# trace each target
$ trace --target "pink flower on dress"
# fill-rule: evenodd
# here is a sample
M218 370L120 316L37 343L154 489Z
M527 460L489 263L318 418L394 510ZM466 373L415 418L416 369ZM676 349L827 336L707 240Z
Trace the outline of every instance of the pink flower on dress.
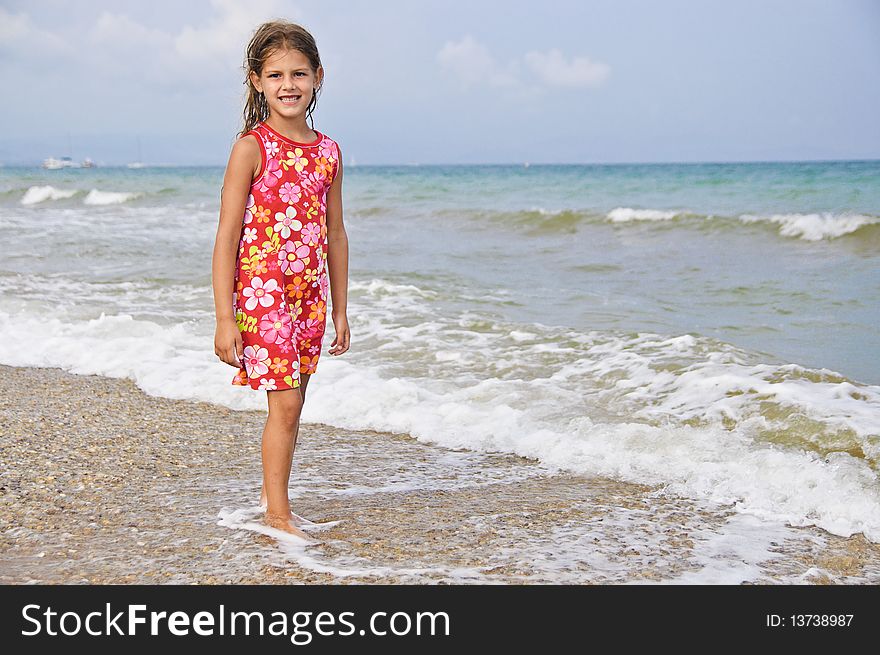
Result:
M319 223L312 222L307 224L302 230L302 238L304 243L311 245L316 245L320 237L321 228Z
M299 242L287 241L279 252L279 260L282 271L287 274L298 273L302 272L309 260L308 256L310 251L308 246Z
M268 189L276 186L281 178L283 174L281 167L277 160L269 158L266 165L266 170L263 177L263 184L262 186Z
M319 194L323 187L324 178L313 171L301 180L301 185L304 194L311 196Z
M318 151L318 156L335 161L337 158L338 153L336 149L333 145L333 142L325 138L319 145L317 149Z
M264 283L261 277L255 276L251 281L251 286L245 287L242 291L242 295L247 299L245 303L245 308L250 311L256 308L258 304L264 307L270 307L274 304L275 300L272 294L281 290L277 282L274 278L270 279Z
M273 379L262 378L259 385L258 390L277 390L277 382Z
M275 343L282 343L288 340L292 332L292 320L290 315L286 312L281 312L277 310L272 310L262 317L259 324L260 335L270 342Z
M306 340L314 338L320 331L323 325L323 321L315 319L314 317L310 317L302 322L302 326L300 336L302 339Z
M279 195L282 201L293 204L299 201L302 195L300 186L291 184L289 181L280 186Z
M268 373L270 360L268 350L262 347L249 345L244 348L243 357L246 370L249 378L259 377Z

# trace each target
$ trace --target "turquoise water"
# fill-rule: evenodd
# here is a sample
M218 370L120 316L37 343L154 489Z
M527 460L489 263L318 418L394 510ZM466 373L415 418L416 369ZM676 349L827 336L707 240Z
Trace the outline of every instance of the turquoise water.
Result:
M513 304L485 305L502 316L584 329L662 330L707 335L812 367L827 367L864 382L880 384L880 267L880 162L713 164L347 167L344 190L345 216L351 239L351 274L356 278L378 277L445 290L453 307L461 303L454 290L476 296L503 290ZM64 233L64 246L72 251L93 247L94 233L77 231L78 221L125 211L143 216L159 246L185 233L187 258L159 263L160 249L141 248L151 240L126 242L96 263L83 265L107 281L156 277L198 286L209 283L211 229L187 230L187 224L217 213L223 168L70 169L57 171L3 167L0 171L0 207L7 216L65 212L76 220ZM14 247L7 257L6 273L30 269L32 258L22 264ZM143 194L132 198L100 196L103 192ZM55 193L73 191L73 197L51 199Z
M344 427L404 433L445 447L518 453L567 470L666 484L677 493L729 502L745 513L880 540L880 364L880 161L722 164L344 167L344 216L350 243L349 315L353 348L340 359L326 354L335 332L330 325L304 419ZM0 364L62 367L73 372L129 377L151 394L264 409L266 399L230 387L231 369L214 358L211 262L223 168L70 169L57 171L0 167L0 222L6 246L0 268Z

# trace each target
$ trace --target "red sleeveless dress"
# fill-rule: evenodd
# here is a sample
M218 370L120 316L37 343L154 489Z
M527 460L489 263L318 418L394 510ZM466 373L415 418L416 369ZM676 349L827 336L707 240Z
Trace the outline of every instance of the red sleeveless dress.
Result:
M252 184L244 215L237 259L232 303L244 348L243 365L235 375L231 384L262 390L290 389L300 387L300 373L315 373L325 330L329 284L327 264L326 194L338 170L339 153L337 143L317 130L318 140L308 144L291 141L262 122L245 135L253 134L260 144L262 163L260 175Z

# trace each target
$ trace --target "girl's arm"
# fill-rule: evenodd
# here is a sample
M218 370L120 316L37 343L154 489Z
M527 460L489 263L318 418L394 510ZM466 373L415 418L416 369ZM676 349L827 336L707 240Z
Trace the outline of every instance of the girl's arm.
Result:
M348 238L343 222L342 188L343 174L342 152L337 142L339 161L338 171L328 191L326 216L328 245L327 260L333 309L332 314L336 335L328 352L334 355L339 355L349 350L350 334L347 317L348 269L349 249Z
M236 322L232 304L236 257L241 235L242 221L253 177L261 165L261 157L259 146L254 138L244 136L234 144L228 162L221 191L221 205L212 263L212 281L217 325L215 335L215 352L224 362L239 368L243 352L241 335Z

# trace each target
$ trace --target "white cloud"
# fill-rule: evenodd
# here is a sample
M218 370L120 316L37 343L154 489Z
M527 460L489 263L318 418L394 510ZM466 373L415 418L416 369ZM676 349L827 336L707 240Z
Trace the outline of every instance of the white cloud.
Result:
M515 61L513 66L509 65L506 70L499 65L491 55L486 46L478 42L471 35L467 35L458 42L451 41L446 43L437 54L437 59L443 67L455 76L462 87L480 84L485 84L491 86L507 86L515 84L517 79Z
M27 13L12 13L0 7L0 57L7 60L16 59L16 68L23 73L39 61L63 55L63 66L67 71L78 70L118 78L135 85L152 82L165 89L222 79L227 85L230 76L240 77L244 50L254 29L264 20L291 13L289 5L283 12L278 0L251 0L246 3L234 0L211 0L212 9L201 24L164 29L147 26L126 14L103 10L83 35L70 28L47 31L38 27ZM89 44L82 48L76 44Z
M161 51L168 48L172 40L171 36L165 32L146 27L126 16L103 11L90 31L89 41L92 46L108 46L112 48L123 49L141 52L152 52Z
M523 84L521 70L525 67L533 71L546 86L593 87L601 85L610 75L610 66L601 62L595 62L586 57L577 57L567 60L561 51L555 48L545 53L531 51L522 56L522 62L514 58L504 64L498 63L485 45L477 41L469 34L458 41L447 41L437 54L436 59L445 70L456 78L462 87L481 85L500 87L518 86Z
M0 7L0 53L6 52L17 55L26 53L30 57L41 57L56 55L68 49L66 41L62 38L50 32L39 29L24 12L14 14Z
M281 13L279 3L274 0L251 0L245 3L238 0L211 0L217 13L205 24L198 27L186 26L174 39L174 51L184 59L192 61L220 59L227 65L231 63L240 63L243 58L244 49L253 31L259 23L272 17L275 12Z
M601 85L608 77L610 73L610 66L601 62L595 62L586 57L575 57L568 61L559 49L554 48L545 53L530 51L524 57L526 64L541 77L547 85L554 86L585 87L593 87Z

